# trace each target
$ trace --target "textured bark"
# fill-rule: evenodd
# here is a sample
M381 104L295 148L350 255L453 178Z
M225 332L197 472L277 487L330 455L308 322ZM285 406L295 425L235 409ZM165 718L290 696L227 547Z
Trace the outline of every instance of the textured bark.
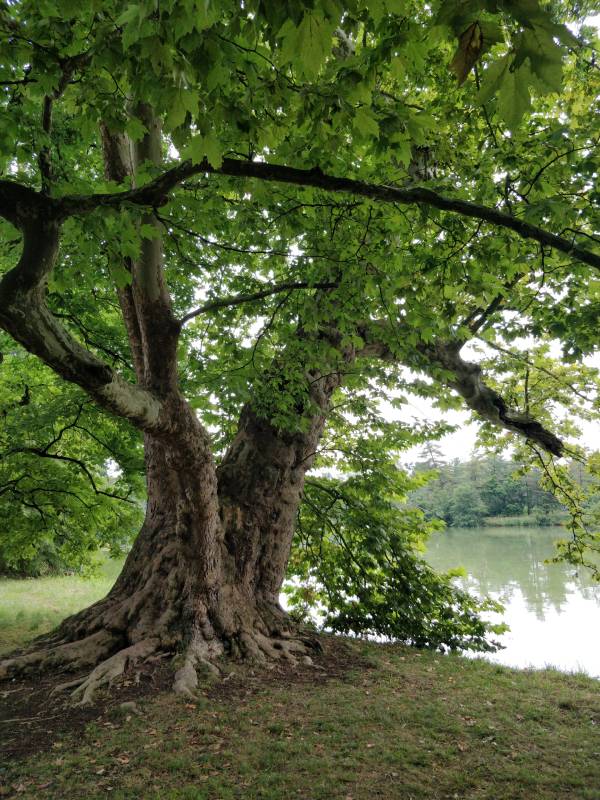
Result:
M215 469L207 436L183 400L173 402L173 432L159 439L150 435L145 435L145 450L148 496L145 521L115 586L102 603L109 610L102 620L102 625L122 627L129 643L151 636L159 639L165 648L189 639L196 625L202 625L222 574L218 534L219 525ZM97 617L97 610L92 609L92 615Z
M131 142L126 135L118 133L111 133L106 124L101 124L100 128L104 159L105 174L106 178L117 183L122 183L130 176L134 174L133 152ZM143 380L144 374L144 360L141 333L133 293L132 284L117 288L117 294L130 347L134 369L138 382ZM131 274L133 265L127 259L123 265Z
M323 377L313 377L311 384L311 401L317 410L304 433L287 433L278 431L266 420L262 419L248 406L243 410L238 432L218 470L219 497L226 547L235 562L236 579L246 592L269 604L277 604L290 552L296 519L304 487L305 474L313 463L325 423L331 397L342 381L338 372Z
M268 516L250 515L255 526L235 530L239 538L224 546L224 533L217 494L217 475L207 435L183 399L169 400L173 430L159 437L145 435L148 500L145 521L115 586L103 600L65 620L53 635L40 638L28 652L0 663L0 679L24 671L58 667L69 671L92 667L92 673L65 684L81 702L92 702L97 688L117 678L130 664L163 651L179 657L173 688L188 695L198 686L198 670L218 671L215 665L221 655L262 661L273 658L306 659L312 641L298 637L278 604L276 592L282 581L293 528L293 516L301 495L295 486L288 495L293 515L280 515L286 526L269 525ZM249 547L268 531L265 541L272 549ZM279 508L287 502L272 497L268 509ZM248 510L250 496L244 493L243 510ZM244 486L251 494L259 484L248 483ZM255 537L249 542L243 541L246 532ZM252 578L252 572L261 576L261 581ZM257 529L262 520L268 528ZM286 550L286 557L279 557L280 550Z
M123 266L131 273L131 281L127 286L116 289L128 338L138 383L160 396L177 390L177 366L176 351L181 325L174 317L169 293L164 280L162 248L157 220L151 212L142 217L142 224L157 227L157 238L143 240L141 257L136 261L126 260ZM141 104L136 111L149 132L135 145L123 134L110 132L105 125L101 126L105 173L110 180L120 183L129 178L135 185L136 169L148 160L159 166L161 159L161 144L160 127L147 106Z

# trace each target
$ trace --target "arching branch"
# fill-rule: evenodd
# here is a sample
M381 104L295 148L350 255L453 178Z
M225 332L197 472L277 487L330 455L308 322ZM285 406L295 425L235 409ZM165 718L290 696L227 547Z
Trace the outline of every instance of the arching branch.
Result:
M53 213L53 203L48 203L45 208L36 200L35 205L17 208L13 216L23 236L23 247L21 257L17 265L3 276L0 282L0 326L27 350L36 355L62 377L80 386L102 406L119 416L125 417L144 430L154 430L159 424L161 403L153 394L126 381L108 365L74 339L50 311L45 302L46 284L55 262L58 253L60 225ZM28 199L31 190L27 190L21 195Z
M117 207L126 202L146 206L160 206L166 203L169 193L184 180L196 174L209 173L286 183L361 196L388 203L408 205L424 205L486 222L496 227L513 231L522 238L536 241L543 245L551 247L595 268L600 270L600 254L575 244L572 240L554 234L541 227L491 207L458 198L451 198L425 187L400 188L327 175L318 168L308 170L267 163L226 158L217 170L206 161L195 165L186 160L142 187L119 193L64 197L60 202L61 213L65 216L77 215L89 212L100 206Z
M467 406L485 420L514 432L539 445L548 452L559 457L564 454L564 444L560 439L529 414L510 408L501 395L485 383L482 371L478 364L466 361L460 355L461 343L438 343L419 348L421 352L435 364L451 374L447 384L462 396Z

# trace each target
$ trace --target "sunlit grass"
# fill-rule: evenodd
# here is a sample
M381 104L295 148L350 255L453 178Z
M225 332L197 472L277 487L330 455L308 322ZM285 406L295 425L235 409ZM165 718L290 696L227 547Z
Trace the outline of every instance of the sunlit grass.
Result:
M102 598L113 585L122 567L123 559L115 560L102 557L93 576L88 578L73 575L53 576L31 579L0 579L0 653L5 653L22 646L33 638L49 631L67 616Z

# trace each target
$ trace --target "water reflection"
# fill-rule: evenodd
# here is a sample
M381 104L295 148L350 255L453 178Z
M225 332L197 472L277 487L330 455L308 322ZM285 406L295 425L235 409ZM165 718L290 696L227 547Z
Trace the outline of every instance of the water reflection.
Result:
M506 607L504 618L512 630L503 637L504 650L492 657L494 661L519 666L540 666L551 665L566 669L582 669L592 675L600 675L600 649L595 634L600 624L600 587L586 570L578 570L564 563L548 564L543 562L554 554L554 540L565 537L564 528L486 528L482 529L452 529L432 537L428 549L427 558L437 569L444 570L459 566L463 567L468 575L459 582L477 596L490 595L501 600Z

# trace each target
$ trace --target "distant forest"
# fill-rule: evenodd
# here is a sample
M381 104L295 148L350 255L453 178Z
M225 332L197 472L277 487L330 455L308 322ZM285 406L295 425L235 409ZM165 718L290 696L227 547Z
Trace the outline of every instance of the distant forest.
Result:
M449 527L477 527L488 524L495 525L532 525L539 526L560 524L567 514L565 510L552 494L539 487L540 473L535 469L521 476L515 474L519 468L518 463L495 456L476 458L466 462L454 461L446 464L437 446L431 445L422 454L421 459L413 467L414 472L437 470L438 477L410 494L410 502L423 510L428 518L443 519Z

